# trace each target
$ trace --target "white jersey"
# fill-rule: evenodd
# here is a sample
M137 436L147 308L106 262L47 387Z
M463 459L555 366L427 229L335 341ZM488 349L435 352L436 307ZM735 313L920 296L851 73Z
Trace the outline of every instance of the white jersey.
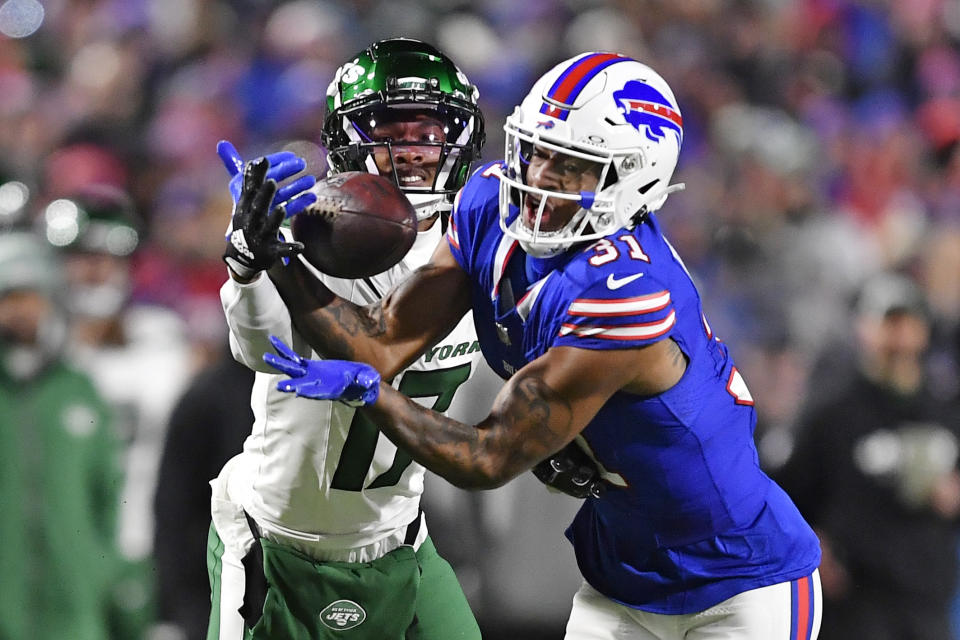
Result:
M124 483L118 517L118 543L123 556L136 560L148 557L152 551L154 530L153 503L158 471L170 414L190 379L193 356L182 320L169 309L147 305L130 307L123 315L123 330L126 342L119 345L92 346L81 344L74 344L70 355L77 365L90 374L103 397L110 403L117 429L124 444Z
M256 422L230 475L229 494L262 526L289 537L309 541L313 548L348 549L371 544L407 525L417 517L425 470L389 441L370 421L343 403L302 398L276 390L276 383L284 377L262 362L263 353L271 348L266 336L276 334L299 353L319 357L293 328L291 318L273 283L264 274L250 284L240 284L229 278L220 291L229 327L232 352L237 359L257 372L251 399ZM487 414L501 382L483 361L469 313L448 336L392 381L393 386L421 404L473 424ZM360 304L374 302L415 269L427 262L442 236L439 223L419 234L412 249L399 264L383 274L359 280L340 280L316 273L336 294Z

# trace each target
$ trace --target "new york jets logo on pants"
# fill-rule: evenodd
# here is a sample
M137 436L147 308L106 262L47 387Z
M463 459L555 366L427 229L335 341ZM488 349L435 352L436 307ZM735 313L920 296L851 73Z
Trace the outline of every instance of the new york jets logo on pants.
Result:
M320 615L320 619L323 624L331 629L340 630L350 629L359 625L366 619L366 613L360 605L350 600L341 599L330 604L321 611Z

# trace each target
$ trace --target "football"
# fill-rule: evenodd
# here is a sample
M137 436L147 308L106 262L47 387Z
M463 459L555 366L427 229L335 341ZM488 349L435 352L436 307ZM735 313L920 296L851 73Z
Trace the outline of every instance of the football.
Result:
M312 190L317 194L317 202L291 218L291 230L294 239L304 244L303 256L313 266L324 274L340 278L353 279L371 276L385 271L399 262L412 246L417 234L417 221L414 208L394 182L381 176L362 172L343 172L319 181Z

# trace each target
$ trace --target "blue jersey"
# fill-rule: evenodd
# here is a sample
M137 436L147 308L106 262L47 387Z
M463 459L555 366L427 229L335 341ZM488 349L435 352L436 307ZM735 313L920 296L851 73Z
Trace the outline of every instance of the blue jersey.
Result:
M682 262L665 238L653 214L636 226L551 259L531 259L499 226L498 200L499 180L493 164L479 169L458 195L447 237L453 255L471 279L474 318L482 351L489 364L505 378L557 345L595 350L635 348L672 338L688 358L687 370L675 387L652 397L616 392L578 436L578 441L593 455L610 487L601 498L586 500L568 529L582 575L596 590L626 605L656 613L677 614L698 612L744 591L809 575L820 563L819 541L786 494L761 470L753 438L756 416L751 396L725 345L713 335L702 311L700 297Z

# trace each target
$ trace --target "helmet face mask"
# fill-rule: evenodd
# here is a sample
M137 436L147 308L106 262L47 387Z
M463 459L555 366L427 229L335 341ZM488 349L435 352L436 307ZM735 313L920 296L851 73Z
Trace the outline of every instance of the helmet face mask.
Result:
M500 215L503 232L519 241L529 255L544 257L561 253L577 243L601 238L621 228L632 228L645 214L661 207L668 194L683 185L669 186L682 141L682 120L672 92L664 80L645 64L615 54L587 53L560 64L543 76L506 122L505 168L501 176ZM551 170L530 171L537 154L552 160ZM572 180L578 167L581 176L596 176L596 180ZM553 208L565 210L566 214L551 216ZM569 173L566 188L561 176ZM577 191L571 192L570 185L580 185Z
M570 246L569 237L581 237L590 231L589 227L594 220L600 220L610 209L610 202L598 202L594 199L600 185L605 184L614 173L611 156L554 143L533 132L518 128L507 135L514 138L512 145L508 142L506 157L507 175L501 177L500 202L501 222L508 234L520 240L528 253L537 257L544 257L562 252ZM551 188L542 188L529 184L532 174L549 176L542 179ZM507 227L512 203L520 210L517 216Z
M328 111L323 128L323 141L328 150L330 164L333 171L364 171L392 178L407 195L417 210L419 219L429 218L438 211L450 209L453 197L468 177L471 163L478 157L483 140L483 119L476 104L478 92L450 60L431 46L414 40L392 39L376 43L339 69L328 91Z

